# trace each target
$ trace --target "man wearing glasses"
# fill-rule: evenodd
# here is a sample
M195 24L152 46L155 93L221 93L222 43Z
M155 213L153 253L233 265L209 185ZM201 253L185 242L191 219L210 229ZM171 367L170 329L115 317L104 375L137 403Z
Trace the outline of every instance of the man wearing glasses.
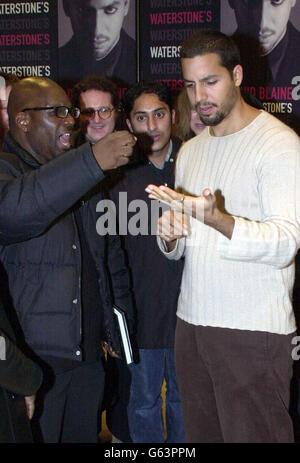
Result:
M138 138L136 154L137 162L123 171L123 175L111 190L110 194L118 212L123 201L122 196L126 198L128 231L123 237L125 250L132 279L136 317L136 336L139 358L139 363L130 364L128 369L118 360L114 361L118 371L118 385L119 399L107 411L107 420L110 430L117 439L137 443L185 443L185 435L174 361L174 340L177 300L180 288L183 264L182 260L170 262L159 253L156 238L156 221L151 202L145 193L146 183L151 180L155 184L173 185L176 156L180 146L180 141L170 135L175 116L170 89L159 81L142 81L127 89L122 101L128 127ZM146 223L146 227L136 231L129 226L137 211L132 209L133 204L139 204L141 218L140 223ZM163 424L161 390L164 378L166 382L166 438ZM119 213L118 218L120 224L122 219Z
M0 258L7 274L10 294L21 327L25 345L33 357L43 367L44 383L38 396L34 425L34 440L49 442L97 442L98 411L102 400L104 381L101 340L106 341L111 355L115 355L119 348L112 317L112 300L127 312L130 319L131 303L127 272L118 236L100 236L96 231L96 204L102 196L90 193L104 179L104 172L127 163L135 140L129 132L119 132L108 135L93 145L86 143L79 148L69 152L71 131L80 112L78 108L72 107L63 89L50 79L38 78L27 78L14 85L8 104L10 130L6 135L0 160ZM39 424L42 436L38 437L37 428Z
M80 108L79 126L79 130L75 132L72 138L72 145L78 146L87 141L93 144L100 140L106 135L113 132L118 127L119 115L119 104L118 88L110 78L94 76L88 76L73 88L72 97L72 104L76 107Z

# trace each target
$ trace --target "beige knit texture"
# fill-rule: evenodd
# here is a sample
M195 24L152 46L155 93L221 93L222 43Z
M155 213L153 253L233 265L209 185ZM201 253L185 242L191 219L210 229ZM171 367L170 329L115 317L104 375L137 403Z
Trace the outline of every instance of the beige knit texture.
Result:
M290 129L268 113L262 112L253 122L239 132L223 137L211 137L208 129L182 146L176 166L176 187L198 197L206 186L223 198L226 212L234 216L235 224L232 239L228 239L213 229L192 218L192 237L180 239L173 253L165 253L168 258L175 259L186 256L177 315L190 324L248 330L255 330L281 334L287 334L295 331L296 327L290 299L294 280L294 258L300 245L300 148L299 137ZM160 248L164 249L162 241L158 240Z

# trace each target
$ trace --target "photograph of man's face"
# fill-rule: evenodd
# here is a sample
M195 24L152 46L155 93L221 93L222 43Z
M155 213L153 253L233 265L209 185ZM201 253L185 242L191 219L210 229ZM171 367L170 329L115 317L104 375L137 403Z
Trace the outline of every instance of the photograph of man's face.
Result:
M114 47L118 43L123 22L128 12L130 0L64 0L63 3L65 12L70 18L74 36L80 40L84 37L87 43L92 45L94 56L96 60L100 60L106 57Z
M96 74L117 77L128 83L134 82L136 78L136 0L58 0L58 11L59 79L74 83L79 80L85 75Z
M259 32L259 40L266 54L270 53L275 48L285 35L288 21L290 16L291 9L295 4L297 0L269 0L262 2L262 9Z
M229 4L234 11L237 24L239 30L257 37L262 47L263 54L269 54L278 45L285 35L292 8L296 5L296 0L229 0Z

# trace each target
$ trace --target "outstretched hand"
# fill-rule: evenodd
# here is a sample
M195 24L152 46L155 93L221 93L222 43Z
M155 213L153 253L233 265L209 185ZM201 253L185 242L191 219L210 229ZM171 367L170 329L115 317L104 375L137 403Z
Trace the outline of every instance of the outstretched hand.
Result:
M175 191L168 187L162 185L158 187L151 184L147 186L146 190L149 194L149 198L158 200L170 206L171 209L178 211L195 218L200 221L206 223L210 215L213 215L216 208L216 197L212 194L210 189L207 188L203 190L202 196L197 197L188 195L184 195Z
M170 206L171 210L178 211L185 215L190 216L213 228L221 233L229 239L231 239L235 223L234 218L230 215L218 209L216 197L208 187L204 189L201 196L195 197L179 193L163 185L158 187L151 184L147 186L146 190L149 194L149 197L160 201Z

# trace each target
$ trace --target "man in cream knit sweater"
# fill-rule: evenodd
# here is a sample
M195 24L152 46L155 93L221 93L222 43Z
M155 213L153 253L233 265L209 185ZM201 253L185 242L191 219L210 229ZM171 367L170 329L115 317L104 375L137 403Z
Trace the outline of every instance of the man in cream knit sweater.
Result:
M185 40L181 50L181 61L184 79L189 98L207 129L186 143L180 151L176 167L176 192L164 186L158 187L150 185L146 188L151 197L171 204L171 210L164 213L158 225L159 244L168 259L177 259L186 256L177 313L178 318L175 344L176 366L183 409L187 442L293 442L292 423L288 413L290 380L292 372L292 340L296 328L290 299L294 278L294 258L300 243L300 162L299 137L288 127L269 114L247 105L240 95L243 73L237 48L229 37L214 31L202 31Z

